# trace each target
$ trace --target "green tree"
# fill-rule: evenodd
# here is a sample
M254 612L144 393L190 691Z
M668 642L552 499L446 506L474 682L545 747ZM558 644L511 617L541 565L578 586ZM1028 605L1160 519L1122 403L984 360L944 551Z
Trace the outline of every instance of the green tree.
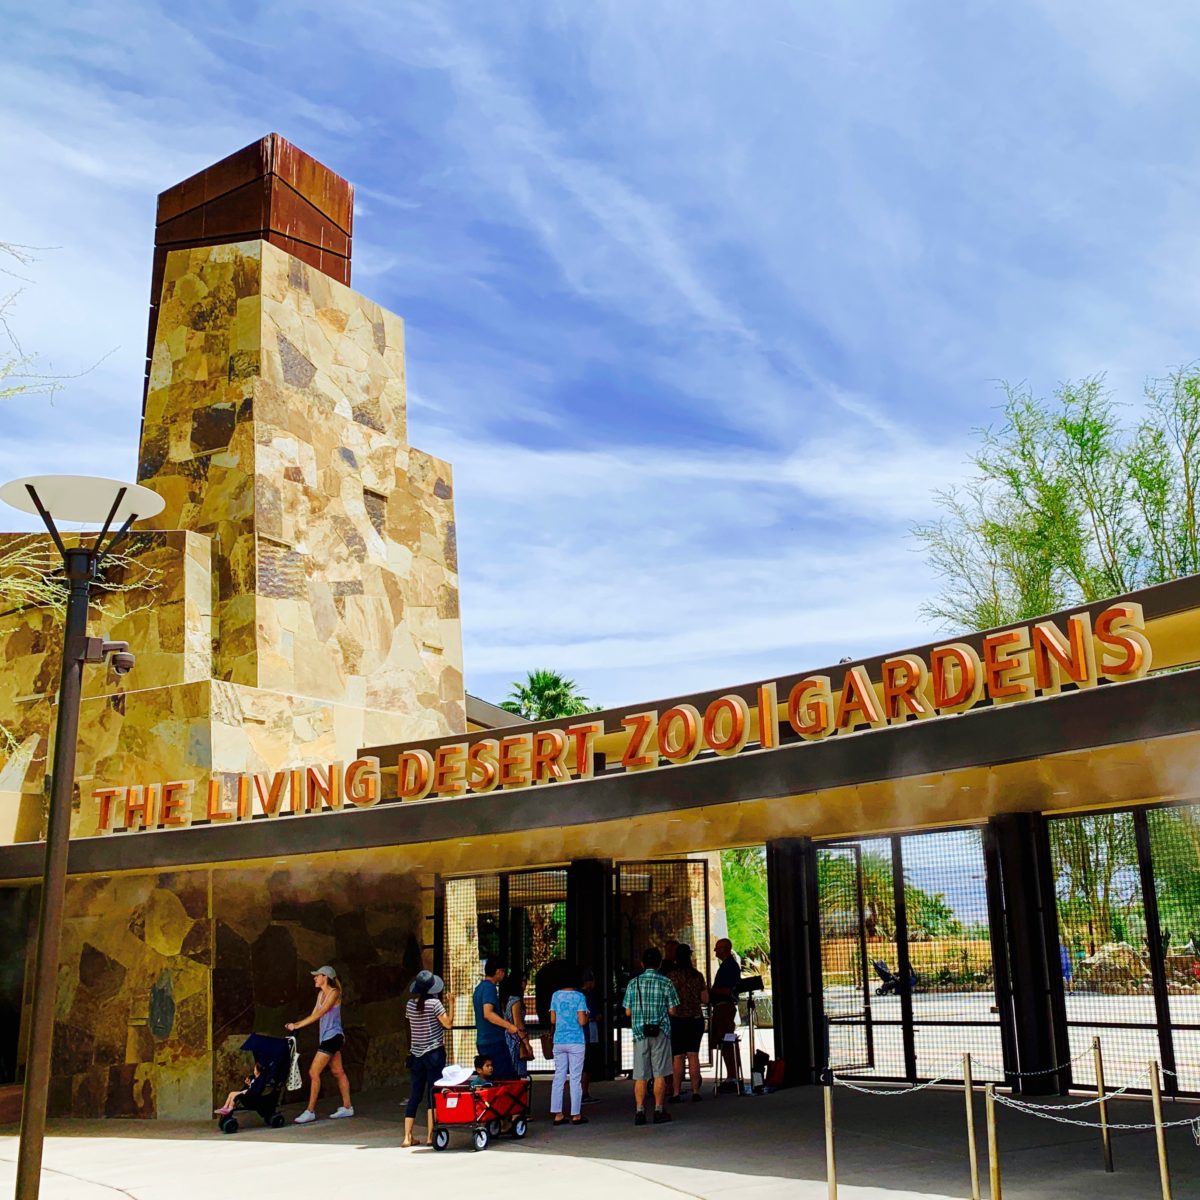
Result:
M924 614L952 628L982 629L1026 619L1077 603L1089 602L1200 571L1200 368L1189 367L1147 384L1143 417L1133 428L1123 424L1117 404L1099 375L1061 386L1050 400L1035 397L1028 389L1006 387L1001 425L979 431L981 444L971 460L976 473L964 486L937 493L941 517L913 531L943 583L940 595L923 607Z
M765 965L769 963L770 945L765 847L758 846L721 851L721 869L729 937L737 954L747 956L754 961Z
M524 682L514 681L510 695L499 707L532 721L538 721L578 715L594 710L591 701L581 694L576 683L553 670L538 669L528 673Z

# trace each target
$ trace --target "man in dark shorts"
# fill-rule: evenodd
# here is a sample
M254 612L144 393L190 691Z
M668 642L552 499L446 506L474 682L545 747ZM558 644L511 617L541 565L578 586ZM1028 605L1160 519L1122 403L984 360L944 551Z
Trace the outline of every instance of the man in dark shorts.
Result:
M714 953L719 963L711 991L710 1046L719 1046L725 1069L725 1080L718 1086L721 1091L738 1091L737 1072L734 1043L724 1039L734 1033L736 1017L736 997L741 977L740 966L733 954L731 941L727 938L722 938L715 944Z

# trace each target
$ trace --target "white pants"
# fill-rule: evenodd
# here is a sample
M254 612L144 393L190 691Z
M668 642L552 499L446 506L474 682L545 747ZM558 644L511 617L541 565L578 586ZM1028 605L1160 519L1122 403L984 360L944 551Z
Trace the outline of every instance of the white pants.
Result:
M551 1095L551 1112L556 1115L562 1113L565 1086L569 1077L571 1107L569 1116L581 1114L582 1094L582 1084L581 1079L584 1066L586 1045L582 1043L554 1044L554 1057L555 1067Z

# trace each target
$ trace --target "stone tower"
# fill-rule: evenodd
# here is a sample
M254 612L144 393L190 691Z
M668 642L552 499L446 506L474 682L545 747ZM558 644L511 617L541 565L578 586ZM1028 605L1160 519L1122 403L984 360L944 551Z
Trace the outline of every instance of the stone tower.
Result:
M94 627L133 646L139 666L125 679L91 673L81 719L77 836L96 831L91 792L98 787L256 771L355 757L358 747L465 730L452 476L448 465L408 445L402 320L348 288L352 194L348 184L274 134L161 195L148 364L138 480L165 497L165 510L134 548L155 574L151 590L117 596ZM44 793L57 642L43 613L0 624L10 674L0 694L0 715L29 754L22 787L30 800ZM204 788L197 787L194 814L201 816Z

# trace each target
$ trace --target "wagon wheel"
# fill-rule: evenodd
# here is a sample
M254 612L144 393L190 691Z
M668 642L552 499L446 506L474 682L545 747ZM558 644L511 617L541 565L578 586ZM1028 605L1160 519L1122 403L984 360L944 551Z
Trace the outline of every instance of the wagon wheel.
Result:
M497 1137L501 1134L502 1124L501 1119L493 1118L487 1122L486 1127L488 1133L492 1138Z
M481 1128L474 1131L472 1138L473 1150L480 1151L486 1150L490 1141L490 1136L486 1128Z
M523 1138L527 1135L528 1129L527 1121L525 1117L517 1117L513 1123L512 1130L513 1136L519 1139Z
M449 1144L450 1136L448 1131L444 1129L438 1129L434 1132L432 1144L435 1150L440 1151L445 1150Z

